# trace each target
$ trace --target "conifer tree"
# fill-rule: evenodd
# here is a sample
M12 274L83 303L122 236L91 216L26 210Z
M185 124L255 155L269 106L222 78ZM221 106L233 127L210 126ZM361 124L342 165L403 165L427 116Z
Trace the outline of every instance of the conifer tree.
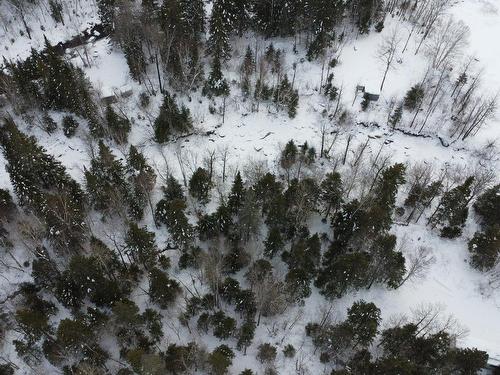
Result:
M299 101L298 90L293 89L290 83L286 74L285 75L278 86L274 92L274 102L280 107L285 107L287 110L290 118L294 118L297 112L298 102Z
M481 194L473 205L475 213L479 216L483 228L497 225L500 226L500 184L486 190L483 194Z
M4 124L0 129L0 144L3 149L4 156L8 163L6 168L20 205L32 210L35 215L40 218L45 225L47 236L58 249L74 250L78 249L84 236L84 227L85 201L83 192L80 187L67 173L63 165L37 144L34 138L28 137L18 130L12 119L7 118Z
M54 132L57 128L57 124L49 114L50 113L44 113L43 118L42 116L42 121L46 131L50 134Z
M229 85L227 81L223 76L221 68L220 60L218 56L214 56L212 63L212 68L209 76L203 88L203 94L209 97L215 96L218 97L218 96L227 97L230 91Z
M234 17L231 13L232 8L231 5L231 0L215 0L214 3L210 20L209 31L210 35L207 44L207 52L212 56L214 60L221 61L219 60L225 61L229 59L231 55L231 47L229 39L230 33L234 26Z
M129 177L128 177L132 190L131 194L132 194L130 205L130 215L137 220L141 219L143 215L143 210L147 203L148 203L153 212L153 209L150 195L155 185L156 179L156 174L151 166L147 162L144 156L135 146L131 145L127 159L127 164Z
M130 76L140 84L142 83L144 75L146 74L147 63L146 62L146 57L144 53L142 45L142 41L139 35L136 35L136 33L130 32L127 37L123 39L121 43L124 54L129 68Z
M212 183L210 179L209 173L203 168L199 167L193 174L189 182L189 190L190 194L200 202L204 204L208 202L208 197L211 189Z
M396 243L396 236L389 234L382 234L377 237L371 249L371 262L370 266L367 270L367 288L370 288L374 282L383 283L392 288L396 288L400 285L406 271L405 266L405 259L401 252L394 251Z
M108 127L110 134L115 141L119 144L126 143L127 141L128 134L131 128L131 125L129 120L117 114L111 105L108 105L106 109L106 119Z
M322 181L320 186L321 190L320 198L323 204L324 208L324 215L326 220L329 216L332 209L335 216L335 213L342 203L343 197L342 199L343 194L342 183L340 174L337 172L326 173L324 180Z
M399 104L391 115L389 121L389 125L394 129L401 121L402 116L403 112L403 105L401 104Z
M369 266L371 258L368 253L362 252L357 253L350 253L336 256L330 261L325 261L321 270L315 282L316 286L321 289L320 293L324 295L328 298L339 298L346 294L349 290L356 290L366 285L366 270Z
M97 157L91 160L90 169L85 171L85 176L87 188L90 198L91 204L98 210L102 211L106 214L125 214L124 206L126 207L130 204L131 196L131 187L126 179L125 168L120 161L116 159L109 148L101 141L99 143L99 151Z
M264 249L264 255L269 258L272 258L284 249L284 242L280 231L278 227L272 227L269 231L268 235L264 243L265 248Z
M226 345L221 345L216 348L208 355L207 362L210 369L210 373L214 375L222 375L226 374L229 366L231 366L234 356L234 352Z
M126 247L134 261L141 264L146 269L150 269L157 263L158 249L155 240L155 233L148 231L146 227L140 227L135 223L131 222L127 231L125 239Z
M115 0L97 0L98 11L101 22L105 29L108 33L113 30L114 12Z
M201 42L201 38L205 29L205 14L204 5L202 0L173 0L169 1L164 1L158 13L160 25L165 35L169 48L164 49L171 52L162 55L166 65L167 70L175 77L171 83L182 88L189 87L192 83L196 83L202 77L199 73L201 70L199 58L199 49Z
M189 109L184 106L179 107L174 99L170 96L168 92L165 92L163 104L160 108L160 112L154 123L155 139L158 143L163 143L169 140L172 135L181 135L186 133L192 129L192 121Z
M495 265L499 257L500 251L500 225L495 225L486 228L484 231L477 231L469 242L468 245L469 252L471 253L471 263L473 267L482 271L487 271L492 269Z
M347 324L351 327L354 334L353 341L354 339L354 347L361 346L366 348L372 343L378 332L378 327L381 320L381 310L373 303L368 303L362 300L361 300L354 303L348 310Z
M250 79L255 70L255 62L252 50L248 45L246 51L246 52L242 63L240 67L241 79L240 83L243 95L247 98L250 94L251 83Z
M291 294L294 299L299 301L309 296L311 292L309 285L312 279L316 276L320 258L321 248L318 233L310 237L300 238L296 243L292 244L290 251L283 252L282 259L288 265L289 271L286 276L286 280Z
M367 211L366 224L365 229L366 227L369 236L379 233L385 230L389 230L392 223L392 216L395 206L396 200L396 196L399 186L405 182L406 167L402 163L397 163L383 170L381 175L376 181L372 191L372 203Z
M238 171L233 182L230 194L229 193L227 205L232 214L237 214L240 208L242 207L245 194L245 190L241 176L240 172Z
M252 2L248 0L231 0L228 2L229 10L229 14L231 18L231 23L232 27L231 30L233 30L241 37L250 25L251 7Z
M50 45L49 41L45 38L45 52L41 54L34 51L28 60L9 66L17 83L20 87L21 92L33 97L36 96L43 109L68 110L84 118L95 122L97 110L91 94L91 86L85 75L81 69L75 67L60 56L54 47Z
M297 163L298 159L298 149L292 139L285 146L285 147L281 153L280 160L280 166L286 171L287 175L287 182L290 183L290 176L291 168Z
M78 122L74 119L74 117L70 115L66 115L63 119L63 132L66 137L70 138L75 134L77 129L79 126Z
M474 177L468 177L464 182L464 183L443 194L442 198L433 214L431 216L428 221L432 228L438 227L442 237L453 238L460 236L468 215L468 206L470 199L472 185L474 181Z
M303 11L302 2L293 0L278 0L270 2L265 0L255 0L253 3L253 21L256 29L267 37L284 36L292 36L298 29L298 25L303 15Z
M167 275L163 272L156 268L154 268L149 271L149 279L150 283L149 290L149 295L152 301L158 304L162 309L166 309L173 304L178 296L181 292L181 289L179 285L175 280L169 279Z
M186 204L184 200L177 198L171 200L163 199L157 203L155 214L156 220L160 223L164 223L169 231L175 244L185 251L193 241L194 230L185 214Z
M250 320L246 320L241 326L238 333L238 337L237 346L238 350L242 350L245 356L248 347L250 346L253 340L255 333L255 322Z
M416 109L420 104L424 97L425 92L423 88L420 84L416 84L418 85L413 86L407 93L404 99L404 108L412 111Z

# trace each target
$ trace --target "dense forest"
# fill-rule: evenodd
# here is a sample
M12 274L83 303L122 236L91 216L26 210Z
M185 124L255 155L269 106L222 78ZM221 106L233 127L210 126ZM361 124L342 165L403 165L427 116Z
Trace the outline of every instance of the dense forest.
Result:
M405 240L399 230L425 234L442 244L466 247L466 268L495 294L500 286L500 185L495 144L470 153L465 163L402 161L384 149L384 139L355 140L356 129L372 127L418 139L456 155L495 119L498 98L483 91L480 68L473 57L463 57L468 27L448 16L451 0L106 0L65 2L58 0L5 0L0 4L10 11L16 32L28 40L43 35L43 49L32 48L27 59L4 58L0 73L0 147L3 154L0 191L0 266L4 296L0 303L0 374L128 375L193 374L298 374L359 375L476 374L487 366L490 352L460 343L468 329L440 306L415 300L412 309L401 309L399 315L387 316L376 300L359 297L365 291L385 292L384 303L402 288L425 281L443 251ZM94 8L102 37L124 56L133 92L104 97L85 75L92 63L86 40L78 44L80 64L29 22L37 13L48 15L56 26L71 24L79 7ZM284 122L301 120L313 95L319 106L316 132L304 141L290 136L273 145L274 153L262 159L245 158L228 147L187 148L195 137L212 141L219 128L236 127L235 113L244 106L242 118L259 113L269 117L269 133L278 117ZM385 32L376 54L382 70L371 67L381 87L356 90L354 100L337 73L344 49L356 40ZM380 104L400 54L410 49L408 59L425 54L426 72L398 98L392 97ZM52 144L60 142L85 151L81 161L53 153ZM314 64L321 76L303 78L300 64ZM307 96L299 80L315 80L313 93ZM405 24L405 33L387 30L387 22ZM201 130L209 118L218 124L212 131ZM371 113L377 121L364 121Z

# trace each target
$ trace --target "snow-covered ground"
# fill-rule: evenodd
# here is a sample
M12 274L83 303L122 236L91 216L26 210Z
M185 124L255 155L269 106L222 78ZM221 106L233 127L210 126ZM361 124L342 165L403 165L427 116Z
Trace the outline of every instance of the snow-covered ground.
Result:
M164 170L167 162L170 171L180 177L176 154L181 147L183 158L192 160L192 164L201 163L206 150L222 150L227 147L232 170L241 169L249 160L266 161L272 169L280 147L290 139L311 144L319 149L324 101L318 91L322 65L301 60L304 54L293 55L290 40L276 41L274 47L287 49L286 71L292 75L292 63L297 62L296 86L301 94L298 113L294 120L263 105L259 112L251 112L237 95L239 89L232 84L232 97L228 99L225 121L221 125L221 116L208 114L208 101L199 102L196 94L191 101L181 98L191 110L199 132L185 140L160 146L152 140L149 116L155 116L161 100L160 95L152 98L151 113L145 113L137 107L138 95L143 89L130 79L124 56L107 38L87 46L93 65L83 68L94 86L104 94L124 86L135 88L132 97L117 103L135 121L128 141L141 149L156 168ZM376 59L376 51L383 37L397 26L403 36L408 30L396 20L387 20L384 32L354 38L348 42L342 51L339 64L334 70L336 86L344 86L343 103L358 121L377 121L382 127L353 126L333 129L341 132L331 153L342 153L349 135L353 136L351 151L369 139L366 155L375 155L382 146L384 152L393 155L393 160L407 163L424 162L433 164L440 168L447 164L458 164L471 171L477 162L473 152L484 147L485 141L500 138L500 122L493 121L475 137L447 148L442 146L437 137L419 138L392 131L385 126L387 102L393 97L401 99L407 90L425 75L426 63L423 54L414 56L415 37L406 53L397 55L397 68L389 72L385 88L375 108L367 114L359 110L359 97L353 105L356 84L366 85L368 91L377 92L383 75L382 63ZM384 320L401 313L409 314L415 306L425 303L441 305L445 312L453 315L469 332L458 344L486 350L492 358L500 359L500 291L485 292L480 288L486 277L469 266L466 242L476 227L470 217L462 239L456 240L442 239L423 225L394 226L393 231L400 239L407 238L409 250L422 245L431 248L436 260L425 279L408 283L393 291L377 287L360 291L334 302L336 314L342 316L354 300L361 299L374 302L381 309ZM491 43L500 33L500 0L465 0L456 3L451 12L455 17L464 21L471 29L469 53L477 56L485 71L483 83L486 90L495 92L500 85L500 43ZM83 182L83 169L89 162L87 145L78 135L68 140L60 129L51 137L37 128L25 129L37 137L50 153L58 157L78 181ZM315 290L303 307L295 307L279 320L291 319L299 313L304 316L297 325L287 333L282 345L291 343L296 347L307 347L311 344L304 336L304 327L326 301ZM263 319L263 324L258 328L255 341L245 357L238 351L231 371L237 373L247 367L257 367L254 355L257 345L263 341L279 342L285 333L269 338L269 330L273 320ZM90 1L87 9L82 11L71 28L52 24L46 31L47 37L53 42L65 39L95 21L95 9ZM37 32L32 42L23 36L12 42L0 34L1 53L8 58L26 57L31 47L38 48L43 44L43 33ZM236 78L235 68L249 41L244 39L236 41L235 56L229 66L228 76ZM279 350L277 366L280 374L293 374L295 363L284 358ZM11 188L5 169L0 168L0 188ZM166 240L165 229L155 230L160 247ZM172 329L166 327L167 343L175 339ZM213 338L201 336L208 347L215 347ZM316 173L325 173L331 165L326 162ZM305 362L312 366L322 366L315 360L306 358ZM311 366L311 374L319 374L324 369ZM116 148L116 154L123 158L125 149ZM177 270L174 276L181 279L187 276ZM190 341L189 333L184 331L183 342ZM144 306L145 297L137 295L136 299ZM83 66L81 58L75 57L73 63ZM62 115L54 113L54 118L59 122ZM319 222L315 229L325 231ZM497 160L494 166L498 175L499 165ZM214 130L213 134L206 136L204 132ZM6 164L0 154L0 165ZM2 299L7 290L0 291ZM311 350L303 352L312 356Z

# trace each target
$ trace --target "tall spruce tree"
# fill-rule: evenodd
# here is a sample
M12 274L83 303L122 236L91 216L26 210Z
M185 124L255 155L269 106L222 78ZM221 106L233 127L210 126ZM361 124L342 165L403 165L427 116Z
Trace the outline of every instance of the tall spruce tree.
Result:
M230 58L232 48L229 40L230 34L234 26L234 15L231 14L233 7L231 7L231 0L215 0L214 3L210 20L209 31L210 35L207 44L207 52L215 59L225 61Z
M154 123L155 139L158 143L163 143L169 140L174 135L181 135L186 133L192 129L192 121L189 109L183 105L182 105L180 109L174 98L172 98L168 92L165 92L163 103L160 108L160 112Z
M474 177L469 177L460 185L443 194L442 198L433 214L431 216L428 221L432 228L438 227L442 237L453 238L460 236L466 220L468 216L468 207L470 199L472 185L474 181Z
M221 65L220 60L218 56L214 56L212 62L211 71L209 76L203 88L203 94L209 96L219 96L228 97L230 90L229 85L227 81L224 77L221 69Z
M131 187L126 178L125 167L112 153L110 149L100 140L98 153L97 157L91 160L90 170L85 170L86 184L91 203L95 209L99 210L106 214L117 214L124 215L131 201Z

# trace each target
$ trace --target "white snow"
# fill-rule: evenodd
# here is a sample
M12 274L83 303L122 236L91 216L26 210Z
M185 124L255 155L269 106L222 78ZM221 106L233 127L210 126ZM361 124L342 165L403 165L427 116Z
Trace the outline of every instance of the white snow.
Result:
M139 93L145 89L130 79L124 55L105 38L87 46L92 66L86 66L79 56L72 61L83 68L93 85L104 96L133 88L133 96L119 104L134 120L129 142L139 147L157 170L165 171L167 167L176 177L181 178L176 153L181 148L181 158L192 168L200 164L207 150L222 150L227 146L230 161L229 174L244 167L248 160L263 161L273 168L281 145L292 139L302 143L306 141L319 149L321 117L325 102L318 92L321 69L320 62L300 62L305 53L293 54L291 40L273 41L275 47L287 49L286 70L290 79L292 72L292 63L297 62L296 85L300 94L299 108L296 118L290 120L285 113L275 113L275 106L262 104L259 112L250 112L250 101L242 103L238 87L231 84L231 96L228 100L225 122L221 125L221 115L209 115L207 98L200 104L196 93L191 100L179 98L190 108L199 133L184 140L160 146L153 141L150 117L154 118L161 102L160 94L152 98L149 113L142 112L136 105ZM393 97L401 99L409 88L421 79L427 67L423 52L414 57L414 39L406 53L397 55L396 69L389 72L380 100L368 114L359 110L359 97L353 106L355 85L365 85L368 92L378 93L383 73L383 65L376 57L376 51L383 37L397 26L404 37L409 32L395 20L387 19L383 32L352 38L343 48L338 66L333 69L336 85L344 87L344 105L358 121L378 121L381 128L357 126L331 127L341 133L331 153L342 153L349 133L353 136L351 151L370 138L366 155L375 155L383 145L383 152L393 155L392 160L406 163L425 162L440 168L447 164L458 164L471 171L477 163L473 152L481 149L487 140L500 138L499 122L495 121L473 138L446 148L442 146L437 138L416 138L392 131L385 126L387 102ZM447 241L425 227L423 219L418 225L394 226L392 232L409 240L410 247L427 246L431 248L436 261L426 278L417 282L409 282L397 290L375 287L355 293L334 302L336 315L343 316L353 301L360 299L374 302L382 311L384 321L394 314L407 313L421 303L439 304L469 330L469 334L460 341L459 345L476 347L487 351L492 359L500 359L500 292L481 289L486 277L469 266L466 242L476 228L470 217L463 238ZM302 307L295 307L276 320L263 318L255 339L246 356L237 350L232 370L235 374L246 368L259 368L255 359L256 347L262 342L279 343L277 365L280 375L295 372L295 361L283 358L281 350L288 343L303 349L302 354L311 374L320 374L323 368L304 333L304 326L317 315L319 307L326 303L316 290ZM471 28L469 53L477 56L485 71L483 82L486 91L496 92L500 86L500 44L495 41L500 32L499 0L465 0L457 3L450 12ZM63 163L74 178L83 182L83 168L89 164L88 146L83 140L83 122L73 139L64 138L60 127L52 137L37 128L29 128L19 119L18 123ZM45 33L51 41L56 42L76 34L96 19L92 1L88 1L86 9L80 9L68 27L50 24ZM201 341L210 349L220 344L214 337L188 333L175 319L175 311L164 317L166 337L163 343ZM22 36L13 42L0 32L0 53L8 58L27 57L31 47L41 48L44 34L37 30L32 41ZM227 78L238 80L237 67L247 45L253 43L252 38L235 41L233 58L228 67ZM288 331L280 331L273 337L268 331L275 325L291 319L297 314L303 314L298 324ZM169 241L165 228L155 229L151 223L151 216L148 212L144 221L156 233L158 245L162 247ZM188 273L173 269L172 277L190 286L191 279ZM148 297L138 290L132 296L142 309L148 306ZM0 168L0 188L12 188L4 168ZM326 160L315 172L320 176L333 166ZM328 227L314 217L314 230L329 231ZM5 277L18 282L26 280L10 271ZM127 149L115 146L115 154L122 159ZM160 198L160 180L154 192L154 203ZM255 244L254 258L262 251L262 244ZM62 113L51 113L58 124L62 118ZM1 298L10 291L11 286L1 291ZM213 130L214 134L207 137L204 132ZM499 166L496 160L494 166L498 176ZM0 166L6 162L0 154ZM112 342L105 346L110 348L116 343ZM230 340L228 344L234 347L235 342ZM22 248L18 253L27 255Z

